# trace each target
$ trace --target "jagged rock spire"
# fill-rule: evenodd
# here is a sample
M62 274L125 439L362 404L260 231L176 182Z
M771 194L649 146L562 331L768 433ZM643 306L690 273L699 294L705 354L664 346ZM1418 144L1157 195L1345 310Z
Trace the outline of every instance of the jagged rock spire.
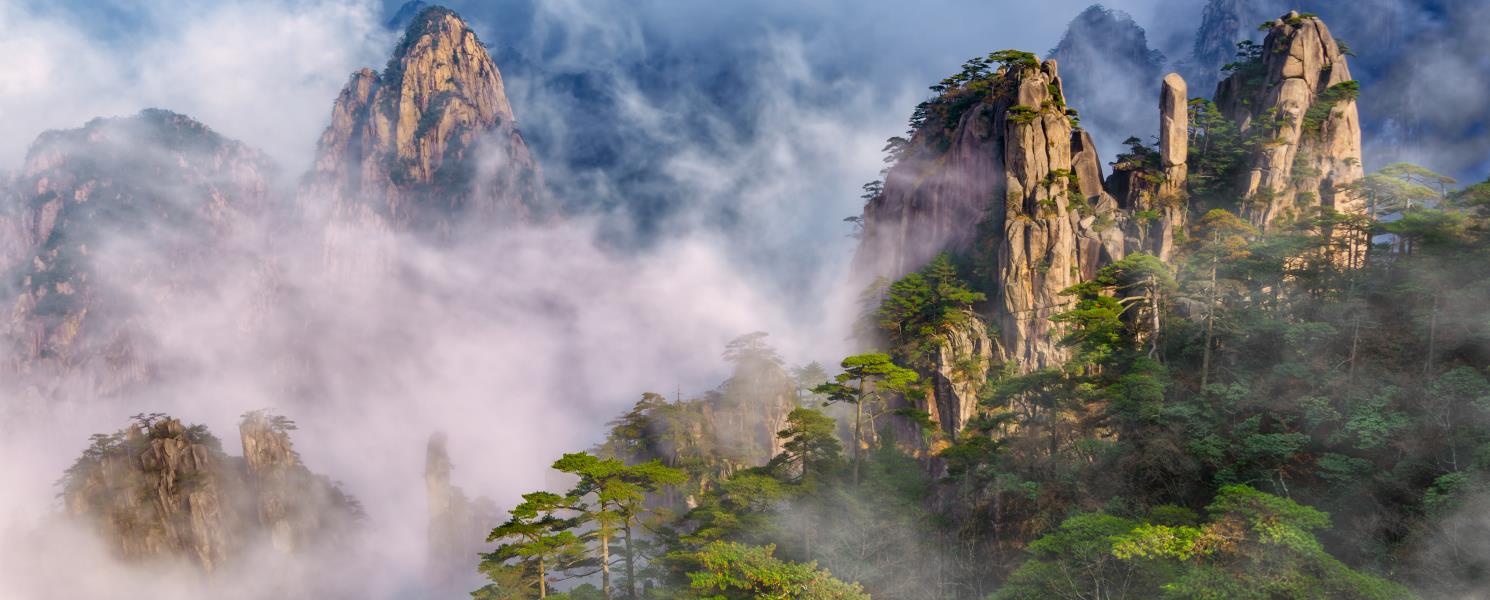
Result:
M430 436L426 448L425 488L428 518L428 551L427 574L428 583L434 591L451 594L462 591L475 566L478 553L487 549L484 544L487 532L501 521L494 505L486 498L469 499L460 488L452 483L453 464L447 449L447 435L437 431Z
M1186 176L1184 169L1188 159L1188 103L1187 86L1185 81L1178 73L1170 73L1163 79L1160 97L1160 153L1163 167L1167 174L1172 174L1167 180L1168 187L1175 190L1183 190Z
M1193 41L1191 55L1180 67L1186 78L1196 90L1211 91L1217 83L1223 66L1233 61L1237 51L1237 42L1256 34L1252 31L1257 21L1263 19L1264 15L1254 15L1260 9L1248 0L1209 0L1202 11L1201 21Z
M1239 124L1244 133L1268 135L1271 140L1252 155L1247 180L1241 185L1245 197L1244 214L1255 224L1265 228L1300 217L1315 206L1350 213L1362 211L1361 201L1341 188L1363 177L1361 131L1356 105L1357 83L1352 80L1345 55L1319 17L1291 12L1274 20L1255 60L1244 63L1218 86L1216 101L1220 109Z
M1071 21L1058 45L1050 51L1049 58L1059 61L1066 99L1079 111L1085 128L1098 134L1098 142L1104 147L1113 147L1130 133L1147 128L1152 116L1143 104L1131 101L1152 89L1152 82L1162 76L1161 68L1166 60L1163 54L1151 48L1147 34L1127 13L1094 3Z
M1123 255L1122 229L1114 225L1116 204L1103 190L1099 156L1088 134L1076 128L1067 107L1057 63L1024 53L1004 54L1004 66L973 83L949 90L920 109L929 113L888 173L882 191L865 206L863 239L855 259L855 272L866 280L878 276L894 278L919 268L941 251L984 257L990 265L978 287L992 291L990 317L998 326L995 359L1014 362L1026 370L1057 365L1065 359L1048 318L1070 307L1071 299L1059 292L1092 275L1101 265Z
M366 69L354 73L334 104L330 124L321 137L317 160L302 189L302 199L312 209L325 208L332 223L416 233L446 240L461 227L480 229L530 219L543 202L541 174L518 129L499 71L475 33L456 13L441 7L426 7L413 18L382 74Z

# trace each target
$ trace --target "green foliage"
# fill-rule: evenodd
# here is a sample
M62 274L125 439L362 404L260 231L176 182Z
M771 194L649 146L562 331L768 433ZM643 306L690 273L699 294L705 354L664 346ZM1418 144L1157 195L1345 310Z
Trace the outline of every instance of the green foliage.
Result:
M929 87L936 96L917 105L910 120L907 134L912 146L942 150L949 141L949 136L967 110L992 97L1008 97L1013 95L1018 82L1027 70L1039 69L1038 59L1031 53L1013 50L1002 50L967 60L960 71ZM900 153L892 155L898 160Z
M1016 50L1003 50L990 53L986 59L990 62L997 63L1007 69L1013 70L1022 69L1037 69L1039 66L1037 58L1033 53Z
M900 392L920 378L916 372L895 365L889 355L878 353L870 353L846 357L841 364L843 371L830 382L817 386L813 392L827 396L828 401L862 405L869 401L882 401L884 392Z
M836 470L841 461L842 446L836 436L837 421L820 411L807 408L796 408L787 417L787 426L777 434L783 441L781 453L772 460L771 466L777 469L783 469L790 473L789 477L799 480L831 473Z
M1011 575L1008 582L993 598L997 600L1028 600L1062 598L1084 598L1095 591L1098 597L1115 599L1153 597L1143 592L1152 592L1162 580L1161 575L1148 565L1118 557L1116 546L1139 524L1131 520L1103 514L1083 514L1066 519L1057 530L1032 542L1028 549L1031 559Z
M973 291L961 278L950 256L944 253L939 255L918 272L909 274L891 285L874 315L878 327L889 335L897 354L916 366L929 366L934 354L945 342L945 337L956 329L965 326L971 321L973 304L986 300L985 294Z
M793 563L774 558L774 546L749 546L727 542L714 542L698 553L697 559L704 569L690 574L691 584L699 598L714 600L759 598L773 600L811 599L818 600L866 600L870 597L857 585L842 583L826 571L817 569L815 563Z
M852 405L855 410L853 426L853 475L855 483L859 480L861 449L865 446L864 427L867 418L871 434L876 432L876 420L888 411L887 394L903 394L920 378L917 372L896 365L888 354L868 353L845 358L840 365L843 371L832 380L815 387L812 391L827 398L826 403L840 403Z
M1263 84L1266 76L1266 68L1263 55L1264 47L1248 39L1237 43L1237 51L1234 61L1223 65L1222 72L1230 77L1239 77L1242 84L1242 92L1238 95L1245 98L1252 95L1248 90L1255 90Z
M1319 133L1336 106L1342 102L1354 102L1359 96L1360 91L1359 82L1352 80L1341 82L1331 86L1317 96L1315 101L1305 113L1302 123L1305 132Z
M482 563L479 570L492 581L473 595L486 590L493 592L514 588L539 589L541 596L546 596L547 578L552 574L572 567L584 561L583 543L571 530L579 524L579 519L561 517L559 513L576 512L571 500L549 492L534 492L523 495L523 501L511 510L509 520L493 529L487 537L487 543L504 542L491 552L482 554ZM514 571L529 577L516 577L520 582L514 582Z
M1028 106L1020 105L1016 105L1009 108L1006 112L1006 118L1010 121L1014 123L1023 125L1032 123L1038 118L1040 113L1037 109Z
M574 512L573 522L578 526L588 525L594 528L587 536L599 545L601 555L597 557L603 565L609 561L607 554L610 540L619 532L624 540L623 556L627 575L628 596L635 597L637 553L633 532L647 509L647 495L664 487L683 484L689 478L684 471L665 466L658 460L632 465L616 459L603 459L588 453L568 453L553 464L555 470L575 476L578 481L563 501L565 507Z
M1325 553L1313 532L1329 526L1329 516L1312 508L1243 486L1223 486L1207 509L1209 520L1203 525L1138 522L1104 514L1082 514L1066 520L1059 529L1029 544L1030 560L1011 576L1008 584L995 598L1085 598L1096 589L1100 598L1254 598L1258 599L1373 598L1390 599L1412 597L1405 589L1374 576L1354 571Z

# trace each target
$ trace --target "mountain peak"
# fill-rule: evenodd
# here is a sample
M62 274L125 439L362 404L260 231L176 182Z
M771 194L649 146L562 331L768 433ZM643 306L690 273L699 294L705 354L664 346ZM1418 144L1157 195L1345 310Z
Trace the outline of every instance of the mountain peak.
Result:
M426 6L413 17L381 75L366 68L354 73L333 106L330 124L322 136L316 162L302 195L310 202L328 202L329 217L334 221L429 234L442 239L467 226L485 230L496 222L527 219L542 197L541 176L519 132L498 68L473 30L455 12L440 6Z
M401 87L412 93L421 110L427 110L442 97L460 96L470 101L483 121L513 121L513 113L506 97L501 76L485 47L471 28L452 10L439 6L428 6L419 12L409 24L380 78L383 85Z
M389 31L394 31L406 29L409 24L426 9L429 5L421 0L411 0L401 5L395 13L385 22L385 26Z
M1259 226L1268 227L1277 222L1298 218L1317 206L1352 213L1362 210L1361 200L1345 190L1348 184L1363 177L1360 121L1356 105L1360 85L1349 74L1347 55L1320 18L1292 11L1263 25L1269 30L1261 46L1249 46L1218 87L1215 104L1244 131L1265 132L1274 142L1256 152L1242 194L1253 201L1244 212Z

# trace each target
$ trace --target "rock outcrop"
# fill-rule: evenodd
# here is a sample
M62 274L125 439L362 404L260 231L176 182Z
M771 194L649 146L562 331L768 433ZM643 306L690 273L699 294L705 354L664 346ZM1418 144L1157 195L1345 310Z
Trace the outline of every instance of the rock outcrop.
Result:
M349 531L349 498L322 476L315 475L304 466L289 437L289 432L295 429L293 422L261 410L246 414L239 427L248 487L253 490L258 522L266 531L273 548L283 553L293 553L317 544L330 542Z
M1160 139L1159 146L1161 161L1165 176L1165 181L1160 195L1182 195L1186 186L1188 151L1188 89L1185 81L1179 74L1171 73L1163 79L1160 96Z
M919 268L940 251L987 257L979 288L991 291L989 316L999 331L994 357L1028 370L1061 364L1066 354L1057 344L1049 317L1069 307L1071 299L1059 293L1124 252L1120 229L1116 230L1115 202L1102 191L1099 159L1088 134L1073 128L1055 61L1038 62L1031 54L1000 55L1004 66L952 88L920 109L926 115L888 173L881 192L867 203L863 217L863 235L854 266L860 277L898 277Z
M95 436L95 443L67 473L63 495L65 506L71 516L89 521L104 540L120 557L140 561L155 561L179 558L189 560L210 571L222 565L234 548L242 543L244 525L223 475L233 470L231 461L205 431L169 418L144 422L112 436Z
M1178 74L1172 73L1163 78L1159 96L1159 147L1151 149L1130 138L1130 152L1121 154L1112 175L1105 183L1107 191L1117 198L1126 215L1127 251L1153 254L1163 260L1169 260L1175 250L1175 234L1185 228L1188 205L1187 183L1188 175L1188 100L1186 82Z
M288 421L259 412L246 415L242 427L245 457L226 456L218 439L200 425L187 426L165 415L137 415L134 424L113 435L95 435L92 444L68 471L61 482L63 502L70 517L89 524L117 556L132 562L188 562L210 572L243 555L253 544L266 538L279 550L298 553L314 545L332 546L350 532L361 515L360 505L323 477L308 472L291 449L286 432Z
M1265 134L1270 140L1251 155L1247 178L1240 187L1245 197L1244 214L1256 225L1266 228L1304 216L1317 206L1355 214L1364 209L1361 200L1341 188L1363 177L1361 132L1356 105L1358 84L1352 79L1345 55L1323 22L1315 16L1292 12L1274 20L1256 58L1243 63L1217 87L1216 102L1221 111L1238 123L1242 133Z
M522 137L507 98L500 73L474 31L451 10L429 6L414 16L382 74L365 68L353 74L333 105L330 124L320 138L316 163L301 188L302 202L312 214L325 211L332 225L417 234L446 241L464 227L483 232L504 224L529 220L541 209L544 195L541 174ZM335 230L328 237L328 245L337 245Z
M948 439L955 440L971 418L978 412L978 393L994 361L994 343L988 333L986 323L976 314L967 315L966 323L943 336L932 357L934 366L931 379L933 396L927 408L933 421L937 422Z
M426 453L425 485L428 517L428 576L430 585L436 590L459 593L473 572L478 553L487 550L484 543L488 530L502 520L494 504L485 498L469 499L460 488L452 484L451 475L453 468L446 446L448 438L442 433L434 433L428 443Z
M53 386L65 376L82 374L88 381L84 394L106 395L148 379L152 367L141 355L141 346L150 343L136 311L140 300L161 301L179 296L205 269L234 251L243 235L252 234L252 222L273 204L268 182L273 167L261 153L222 136L184 115L152 109L127 118L94 119L80 129L45 132L33 143L24 166L10 186L8 208L0 208L0 267L7 285L0 285L0 336L11 349L9 362L0 365L0 382L30 381Z

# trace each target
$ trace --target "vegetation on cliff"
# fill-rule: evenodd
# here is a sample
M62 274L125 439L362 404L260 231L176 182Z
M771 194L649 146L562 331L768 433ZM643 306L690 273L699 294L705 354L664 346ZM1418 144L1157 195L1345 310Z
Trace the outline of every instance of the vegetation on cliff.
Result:
M1483 586L1487 564L1453 528L1484 529L1462 512L1482 506L1490 483L1490 328L1482 317L1490 284L1490 182L1464 188L1421 167L1396 164L1328 190L1370 203L1366 208L1310 201L1320 159L1341 174L1360 167L1307 137L1350 124L1339 108L1360 93L1352 80L1325 85L1298 116L1249 103L1271 75L1263 46L1244 44L1231 72L1237 109L1197 98L1178 128L1187 134L1190 175L1174 199L1195 217L1175 220L1174 247L1166 260L1141 250L1110 258L1061 293L1068 302L1045 318L1065 361L1036 369L996 353L944 361L939 353L970 327L988 330L985 271L991 249L977 244L940 255L896 280L874 285L860 331L869 352L844 358L839 374L792 379L759 334L738 341L771 360L772 382L792 392L762 395L782 420L712 418L720 408L751 415L738 386L692 401L649 394L614 427L594 458L637 468L677 469L677 483L661 483L638 508L639 529L622 543L631 559L606 558L607 534L589 540L579 572L612 562L632 565L611 597L1154 598L1393 598L1460 593ZM967 110L1000 93L1010 71L1056 72L1025 53L1003 52L969 61L962 71L933 87L937 97L917 107L910 135L887 144L891 165L954 142ZM1286 142L1320 153L1293 166L1298 203L1277 219L1250 221L1243 177L1261 155ZM941 380L954 371L976 390L975 411L945 431ZM1133 139L1122 168L1166 184L1162 152ZM774 432L770 458L729 456L721 432L744 426L734 436ZM1269 26L1276 46L1301 35L1328 36L1314 16L1292 15ZM1052 106L1026 107L1004 98L1008 126L1029 126ZM865 186L870 203L888 193L883 183ZM1279 142L1288 127L1309 135Z

